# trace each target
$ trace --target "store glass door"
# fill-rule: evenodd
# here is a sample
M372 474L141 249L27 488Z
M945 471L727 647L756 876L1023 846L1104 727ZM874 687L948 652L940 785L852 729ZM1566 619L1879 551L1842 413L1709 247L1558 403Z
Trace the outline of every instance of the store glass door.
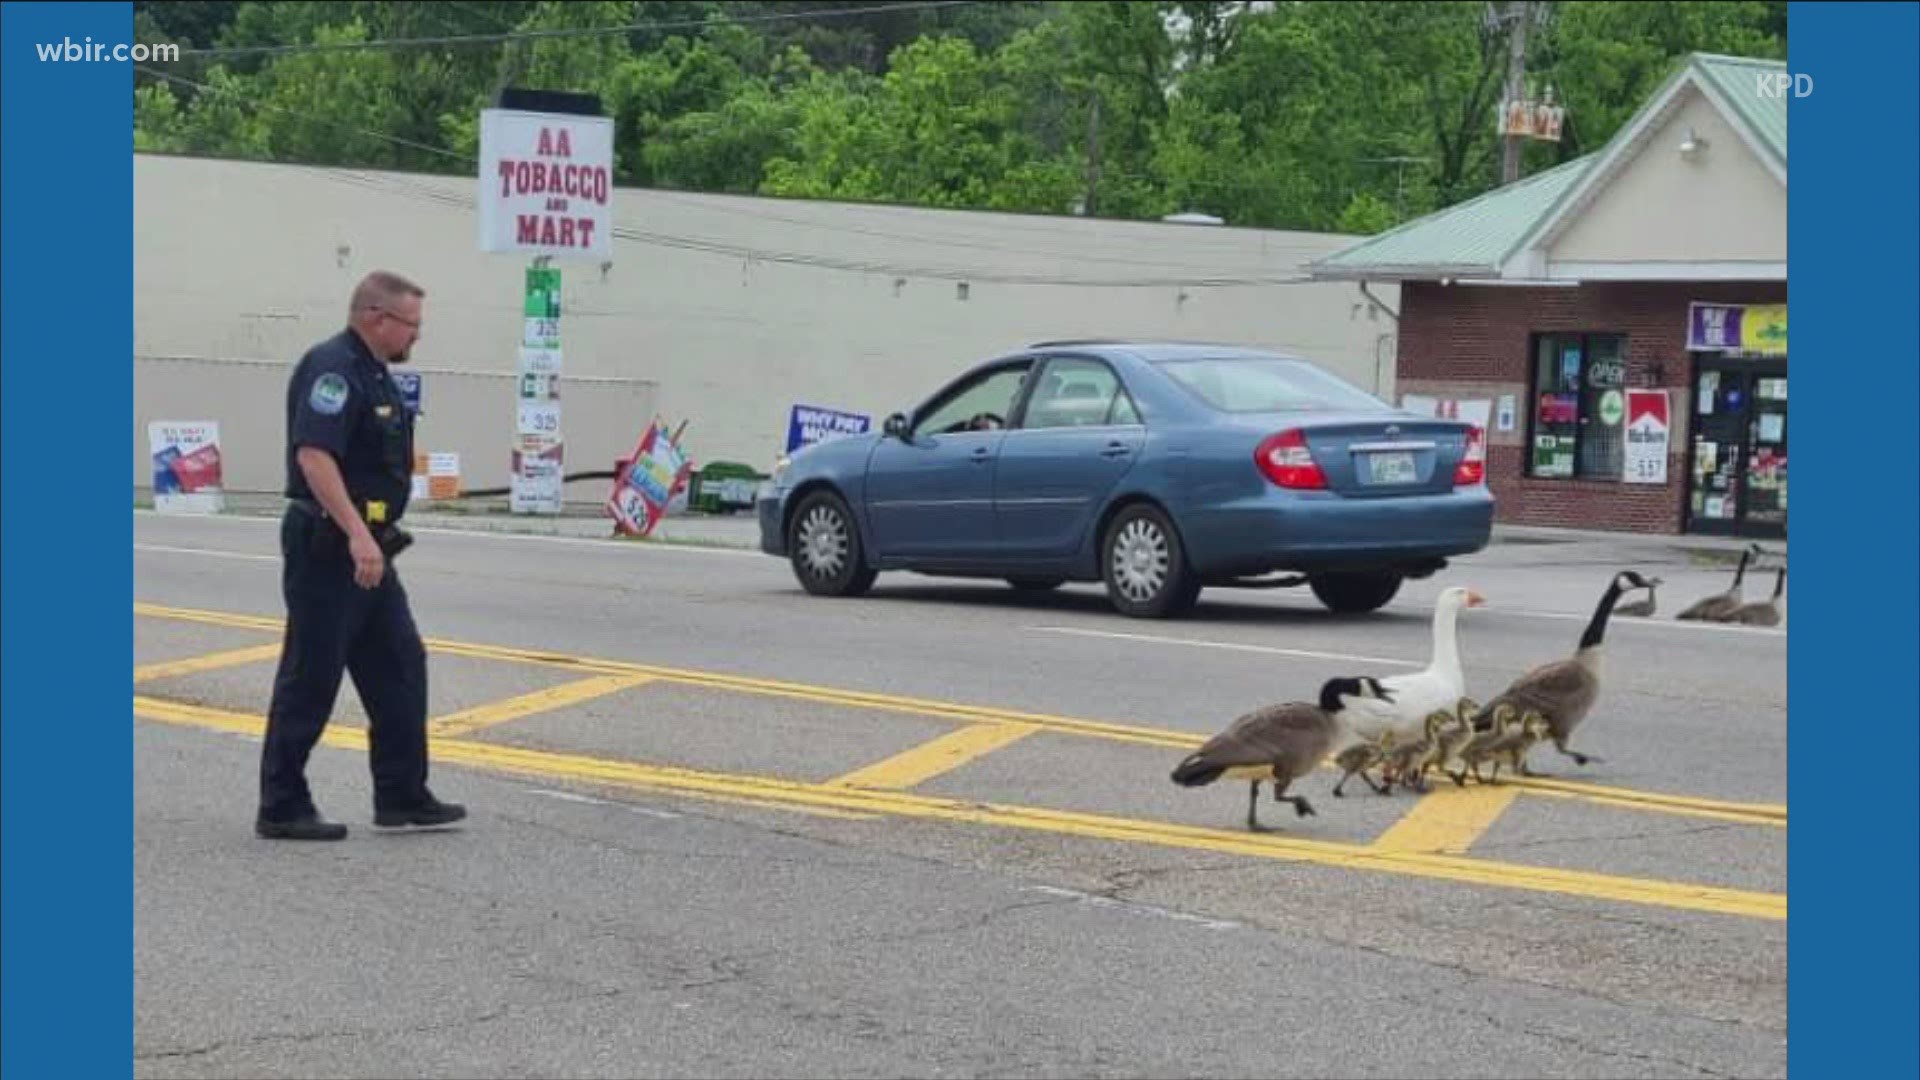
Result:
M1689 457L1688 529L1694 533L1785 538L1787 520L1787 376L1785 359L1748 360L1701 356L1696 361Z

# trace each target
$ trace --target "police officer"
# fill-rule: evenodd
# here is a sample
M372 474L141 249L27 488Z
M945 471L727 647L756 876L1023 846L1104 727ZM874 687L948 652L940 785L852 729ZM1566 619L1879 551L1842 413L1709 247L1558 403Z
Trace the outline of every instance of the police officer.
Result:
M387 368L406 362L420 332L423 290L398 275L376 271L362 280L351 296L348 328L310 349L293 370L287 396L287 509L282 522L283 590L288 616L262 753L256 833L264 838L342 840L348 829L321 816L306 783L305 766L329 719L344 674L350 674L370 719L368 736L376 826L399 828L444 826L465 818L464 807L438 801L427 787L427 679L424 647L392 560L407 539L398 527L411 491L414 420Z

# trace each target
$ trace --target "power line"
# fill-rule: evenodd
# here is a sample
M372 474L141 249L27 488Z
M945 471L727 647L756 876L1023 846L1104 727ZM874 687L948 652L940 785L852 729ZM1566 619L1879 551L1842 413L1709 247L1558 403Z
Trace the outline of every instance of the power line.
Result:
M1096 287L1205 287L1260 286L1315 283L1305 276L1210 277L1204 274L1130 278L1074 278L1037 274L1014 274L967 267L933 267L841 259L813 254L759 249L702 238L646 231L627 226L614 226L610 231L614 238L653 246L726 256L752 262L757 261L866 274L994 284ZM375 130L229 93L241 104L303 118L455 160L472 169L477 167L476 158ZM354 175L353 171L304 165L308 168L334 173L359 184L474 212L475 200L374 176ZM218 94L228 89L138 64L135 69L159 78ZM962 242L966 246L1017 254L1031 252Z
M915 2L884 4L865 7L735 16L718 14L702 19L672 20L607 27L562 28L518 31L497 34L381 39L357 42L308 43L274 46L252 46L182 49L179 57L222 58L368 50L503 44L517 41L700 29L723 25L740 25L819 20L974 6L981 0L922 0Z
M224 92L244 105L328 124L338 129L348 130L380 140L453 159L472 167L476 165L476 158L443 148L407 139L403 137L334 120L305 111L292 109L255 99L247 99L222 87L155 69L145 64L134 64L135 70L163 79L217 94Z

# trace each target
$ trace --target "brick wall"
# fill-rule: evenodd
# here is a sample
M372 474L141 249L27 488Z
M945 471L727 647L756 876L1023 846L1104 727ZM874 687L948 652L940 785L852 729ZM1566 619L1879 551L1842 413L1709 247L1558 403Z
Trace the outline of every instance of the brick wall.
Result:
M1487 397L1515 394L1519 404L1515 432L1490 434L1489 482L1498 503L1498 519L1504 523L1676 534L1682 530L1691 362L1685 346L1689 302L1782 303L1788 299L1785 282L1606 283L1567 288L1448 286L1422 282L1402 285L1396 384L1401 392ZM1606 481L1532 479L1525 476L1525 447L1531 383L1528 352L1531 334L1555 332L1619 333L1626 335L1627 386L1670 388L1674 415L1667 486L1657 487Z

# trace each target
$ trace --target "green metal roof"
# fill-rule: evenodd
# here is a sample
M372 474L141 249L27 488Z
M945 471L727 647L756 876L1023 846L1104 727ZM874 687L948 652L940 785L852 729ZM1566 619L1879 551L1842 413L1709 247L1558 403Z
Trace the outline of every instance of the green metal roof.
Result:
M1312 276L1323 279L1418 279L1442 276L1498 275L1501 266L1524 240L1615 145L1626 138L1643 116L1660 105L1689 72L1716 94L1784 170L1786 163L1786 96L1761 96L1757 75L1785 73L1784 62L1694 53L1686 59L1603 149L1374 236L1306 266Z
M1439 270L1450 274L1493 273L1524 235L1594 161L1598 154L1589 154L1380 234L1310 265L1316 277L1392 277L1397 269L1419 276Z
M1758 76L1785 74L1788 68L1784 62L1702 54L1693 56L1693 66L1726 101L1762 145L1783 165L1787 162L1787 94L1763 96L1759 91Z

